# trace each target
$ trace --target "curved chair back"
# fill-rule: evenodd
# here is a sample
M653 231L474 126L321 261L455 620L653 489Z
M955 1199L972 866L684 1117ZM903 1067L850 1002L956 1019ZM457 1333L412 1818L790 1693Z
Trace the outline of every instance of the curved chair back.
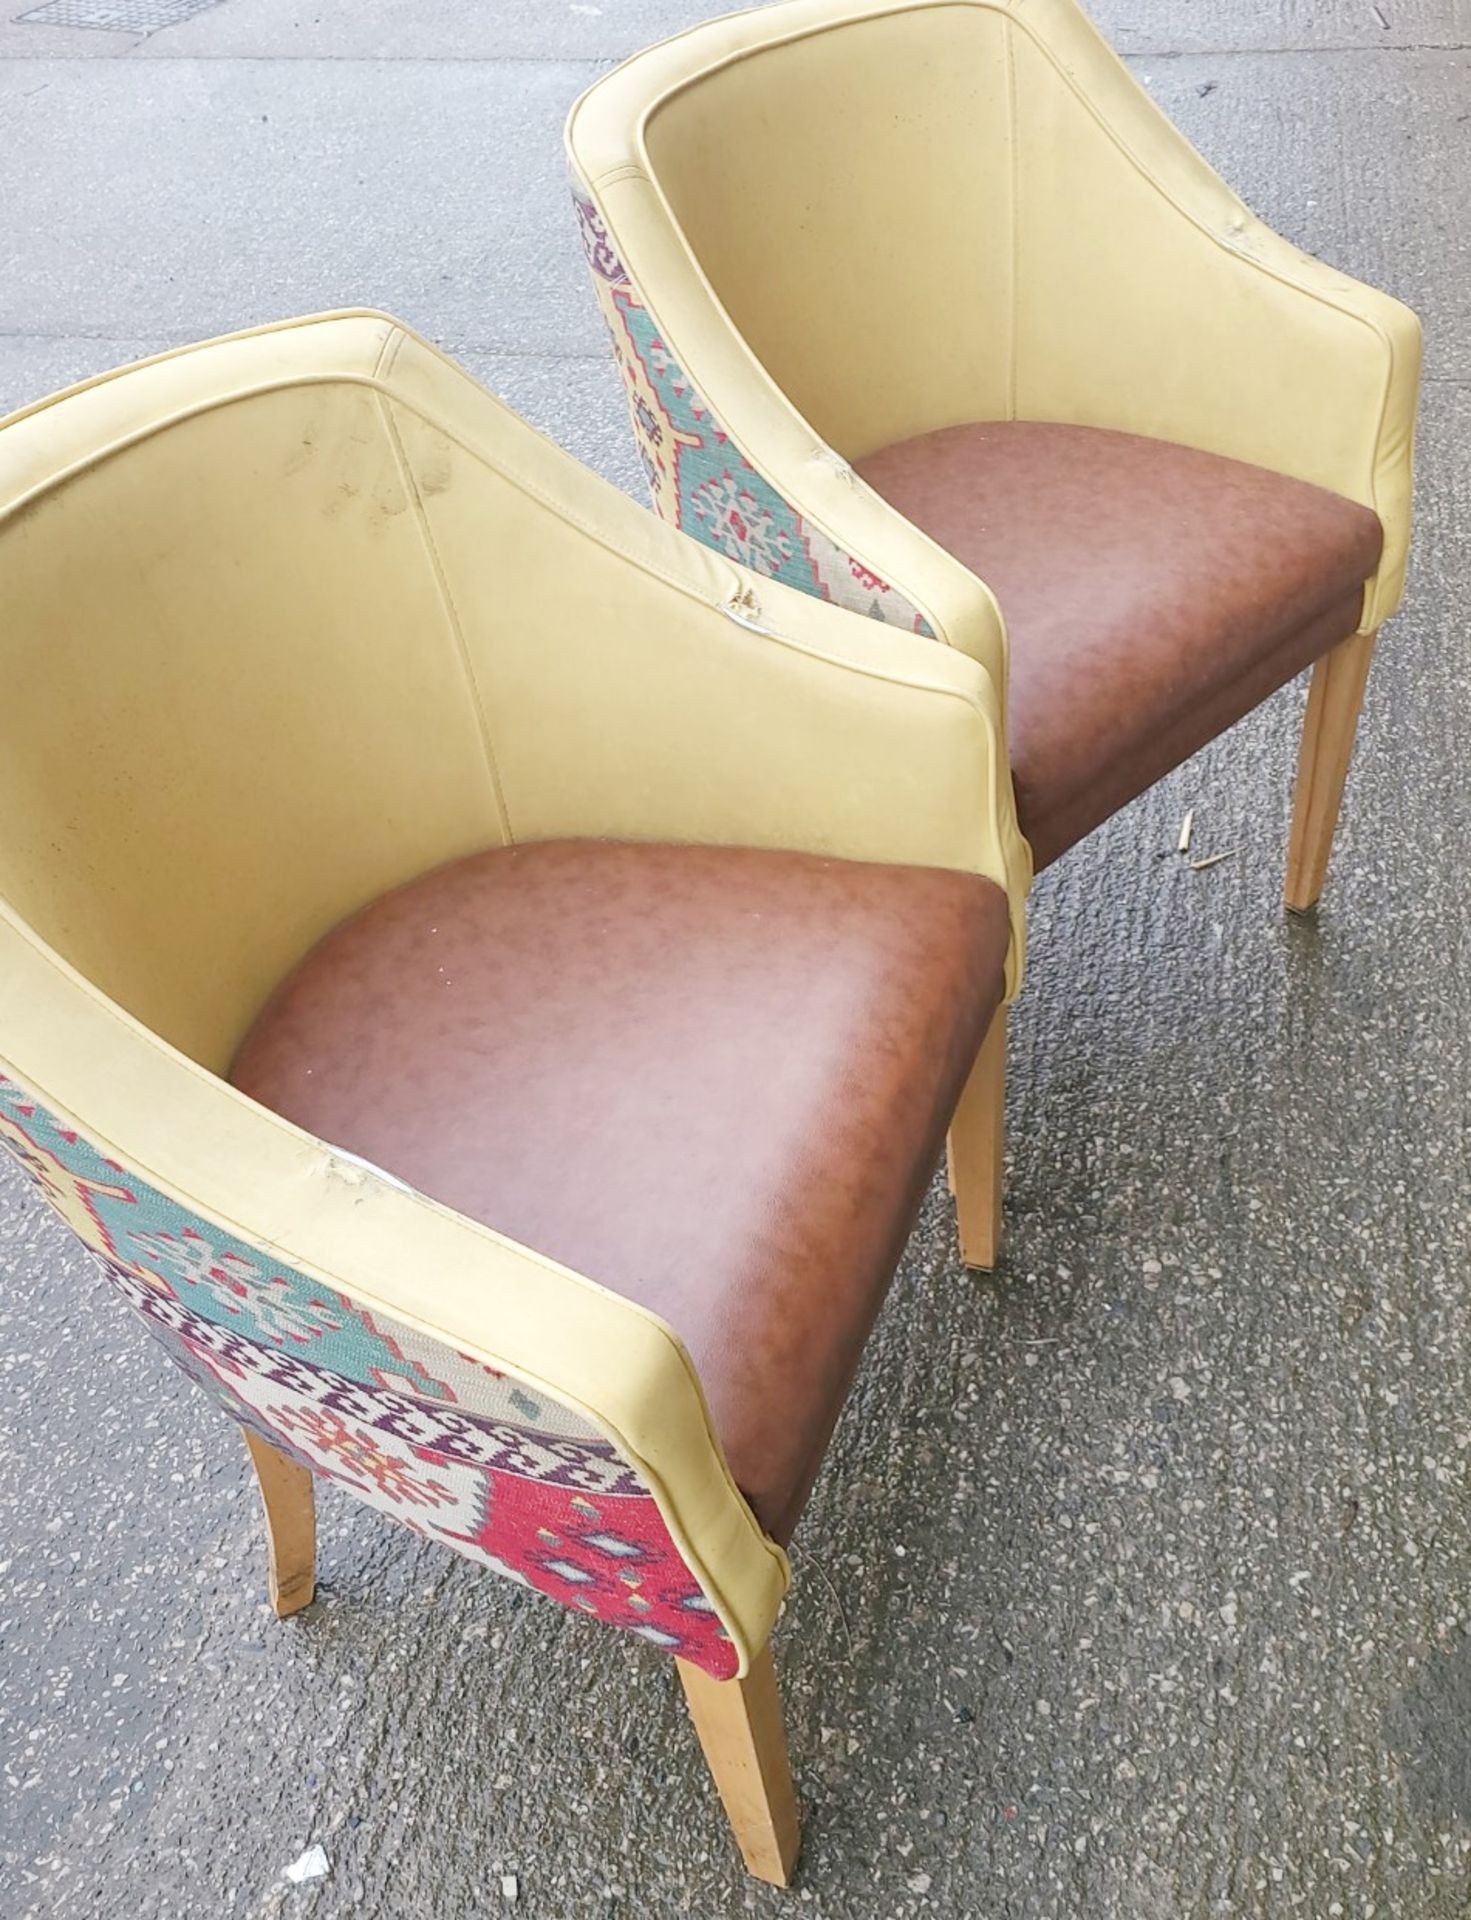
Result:
M643 593L669 594L633 508L617 502L611 539L604 489L392 320L360 313L267 330L145 363L16 416L0 432L0 1133L12 1154L180 1366L249 1430L383 1510L499 1572L653 1641L717 1676L743 1672L766 1638L788 1571L731 1483L687 1355L666 1324L633 1303L455 1214L255 1105L219 1078L266 994L325 930L395 883L474 849L556 833L577 801L576 778L616 795L622 785L591 713L571 778L536 751L539 736L563 724L554 677L533 670L552 639L583 628L619 572L637 631ZM639 831L638 797L608 802L609 832ZM680 589L729 597L729 568Z
M800 0L718 20L640 55L594 87L572 112L571 150L627 251L624 259L663 324L666 282L644 286L645 259L665 264L646 233L657 207L723 313L767 375L820 440L850 463L886 444L965 419L1000 417L1009 408L1009 261L1013 238L1009 110L1011 24L1005 6ZM636 165L653 191L629 192L610 174Z
M1382 561L1365 597L1364 630L1383 624L1403 591L1419 327L1400 304L1303 255L1256 220L1162 115L1071 0L791 0L711 22L642 53L596 82L572 110L566 142L596 289L613 337L657 511L696 537L806 591L940 638L982 662L1005 701L1005 629L989 589L854 476L851 465L887 445L960 423L1016 419L1115 428L1248 461L1374 507L1386 530ZM1012 827L1008 884L1024 893L1030 856Z

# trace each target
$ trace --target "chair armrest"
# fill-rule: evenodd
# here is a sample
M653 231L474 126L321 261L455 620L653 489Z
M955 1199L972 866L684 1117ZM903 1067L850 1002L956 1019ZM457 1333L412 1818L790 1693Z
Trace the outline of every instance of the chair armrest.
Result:
M555 449L424 343L407 334L383 374L401 447L452 606L481 708L509 839L583 835L788 848L847 858L956 868L988 876L1008 891L1014 916L1009 986L1019 983L1029 854L1016 829L996 684L973 659L754 575L678 533Z
M1323 486L1377 511L1385 530L1384 554L1366 600L1365 627L1381 625L1402 597L1409 533L1413 435L1421 353L1420 323L1407 307L1298 251L1251 213L1166 118L1071 0L1007 0L1014 107L1013 150L1016 238L1014 416L1103 426L1181 442Z
M730 1653L701 1634L702 1654L745 1673L764 1645L790 1577L786 1554L766 1536L732 1480L689 1354L670 1326L643 1307L443 1206L270 1112L161 1041L59 960L0 901L0 1169L13 1157L175 1358L237 1420L297 1434L326 1407L383 1441L387 1466L422 1444L441 1498L418 1507L376 1497L364 1474L349 1467L344 1477L359 1496L504 1574L533 1575L517 1501L503 1513L484 1369L550 1405L522 1412L520 1484L527 1483L526 1450L545 1459L569 1432L613 1447L621 1513L646 1548L655 1583L699 1592L731 1642ZM212 1297L206 1267L231 1274L238 1290L225 1312ZM262 1315L251 1302L262 1291L276 1302ZM617 1625L639 1623L593 1606Z

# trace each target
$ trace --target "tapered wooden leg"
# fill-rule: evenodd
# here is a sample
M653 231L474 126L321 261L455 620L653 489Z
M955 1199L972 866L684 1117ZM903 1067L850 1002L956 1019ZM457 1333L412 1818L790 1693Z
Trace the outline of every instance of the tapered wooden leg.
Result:
M951 1122L947 1151L949 1179L955 1200L960 1248L965 1265L977 1270L993 1269L998 1255L1002 1221L1007 1012L1003 1006L997 1010Z
M1313 671L1301 742L1285 890L1286 906L1291 910L1304 913L1318 903L1324 884L1360 711L1377 634L1354 634L1317 661Z
M757 1878L779 1887L789 1884L800 1846L799 1816L788 1758L786 1738L770 1648L765 1648L744 1679L719 1681L684 1661L676 1661L691 1715L708 1765L748 1869Z
M267 1530L270 1599L278 1617L285 1618L307 1606L314 1597L315 1524L312 1474L248 1429L242 1429L258 1482Z

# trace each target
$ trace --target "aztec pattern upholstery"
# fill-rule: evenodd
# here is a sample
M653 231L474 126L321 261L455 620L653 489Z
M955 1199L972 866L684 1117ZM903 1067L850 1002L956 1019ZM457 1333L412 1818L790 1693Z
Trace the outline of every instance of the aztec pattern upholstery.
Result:
M549 1397L302 1274L165 1195L61 1121L17 1083L0 1074L0 1139L42 1196L97 1258L107 1279L179 1367L223 1410L299 1463L343 1485L360 1500L489 1569L645 1639L723 1679L737 1672L737 1650L669 1534L650 1489L598 1429Z
M0 426L0 1140L181 1366L243 1425L428 1537L720 1676L748 1673L766 1643L790 1570L734 1484L689 1352L660 1315L293 1126L226 1083L229 1062L269 993L330 928L404 882L476 851L565 838L735 845L1005 877L998 822L975 770L1000 764L994 710L976 665L753 575L686 539L545 441L426 343L381 313L310 318L163 355L35 405Z
M626 391L632 428L655 510L670 523L755 572L871 617L930 636L932 628L912 602L804 517L743 455L667 346L611 242L595 205L574 178L573 199L591 277Z

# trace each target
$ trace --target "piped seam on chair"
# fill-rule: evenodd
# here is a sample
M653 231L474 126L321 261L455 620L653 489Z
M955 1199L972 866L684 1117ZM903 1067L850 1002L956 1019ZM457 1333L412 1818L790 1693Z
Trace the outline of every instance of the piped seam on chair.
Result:
M404 329L395 324L390 329L383 342L373 368L371 377L375 383L386 386L390 373L407 336Z
M337 308L286 318L174 347L115 366L32 401L0 417L0 429L9 430L63 402L69 402L129 377L224 346L255 340L282 333L352 321L379 322L389 330L382 346L386 347L395 333L402 337L406 330L392 317L378 308Z
M1016 72L1012 19L1008 13L1001 21L1006 82L1005 89L1007 125L1008 195L1008 245L1009 303L1006 365L1008 421L1016 421L1019 378L1020 247L1019 240L1020 164Z
M503 844L516 844L495 750L491 717L477 674L453 591L415 473L405 451L395 415L393 396L376 383L376 401L401 480L414 506L415 517L434 578L442 610L475 709L476 721Z

